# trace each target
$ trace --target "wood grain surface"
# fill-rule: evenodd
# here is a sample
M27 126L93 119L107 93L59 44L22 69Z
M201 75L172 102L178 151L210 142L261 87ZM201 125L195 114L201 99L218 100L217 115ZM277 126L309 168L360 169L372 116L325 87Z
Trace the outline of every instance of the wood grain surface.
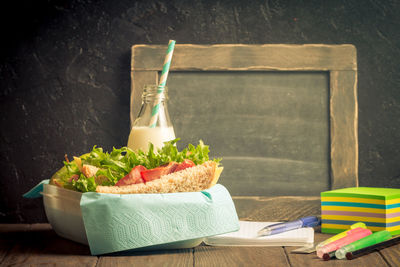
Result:
M88 247L59 237L51 228L48 224L38 224L34 225L17 225L17 229L11 231L6 229L13 229L14 225L1 226L1 232L0 240L1 248L5 244L13 244L6 253L6 256L1 263L1 266L29 266L46 265L69 266L95 266L97 262L97 257L91 256Z
M194 249L195 266L260 266L290 266L285 253L281 247L271 247L267 248L263 247L218 247L200 246Z
M170 267L179 266L193 266L193 249L184 249L180 250L154 251L146 252L142 252L130 253L130 255L120 256L109 256L99 257L99 260L97 266L102 267L111 266L109 267L120 266L172 266Z
M275 266L319 266L323 267L338 266L394 266L400 266L400 244L368 254L350 261L333 259L328 261L324 261L316 257L315 253L309 254L294 254L290 252L298 247L215 247L202 245L189 249L154 251L129 251L100 256L90 256L89 247L58 237L49 224L0 224L0 266L127 266ZM319 214L320 204L319 197L235 197L234 200L239 216L242 220L259 221L279 221L290 220L312 214ZM315 243L325 240L331 235L320 233L316 227Z
M391 247L383 249L380 251L379 252L383 257L388 264L392 266L400 266L400 244L398 244Z
M186 44L176 44L174 52L174 62L171 66L171 71L178 70L250 70L331 70L357 70L356 51L354 45L335 45L313 44L297 45L275 44L256 45L234 44L200 45ZM160 45L134 45L132 48L132 55L131 70L154 70L161 71L163 59L165 55L166 46Z
M331 172L332 182L331 187L334 189L349 187L358 186L358 163L359 159L358 150L358 112L357 89L357 71L331 71L330 76L331 89L330 92L330 128L331 132L330 136L331 140Z

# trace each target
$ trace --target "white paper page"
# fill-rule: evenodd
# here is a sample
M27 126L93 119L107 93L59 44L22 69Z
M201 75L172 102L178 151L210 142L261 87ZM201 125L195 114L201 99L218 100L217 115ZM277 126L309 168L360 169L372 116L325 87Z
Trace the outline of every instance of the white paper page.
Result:
M265 226L277 223L278 222L259 222L239 221L240 228L239 231L216 236L206 238L204 242L209 245L227 245L238 246L242 245L246 246L255 245L255 246L259 245L266 246L270 245L277 246L300 246L312 243L314 242L314 228L301 228L289 231L274 235L258 237L257 232Z

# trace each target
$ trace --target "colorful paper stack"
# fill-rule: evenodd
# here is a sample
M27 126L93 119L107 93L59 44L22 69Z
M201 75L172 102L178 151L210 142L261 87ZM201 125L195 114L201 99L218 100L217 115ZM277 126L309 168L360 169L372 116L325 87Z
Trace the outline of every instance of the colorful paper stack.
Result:
M347 188L323 192L321 194L321 232L326 233L339 233L349 229L351 225L357 222L364 222L369 230L374 232L384 230L388 230L392 235L396 235L400 234L400 189L361 187L356 187L352 188Z

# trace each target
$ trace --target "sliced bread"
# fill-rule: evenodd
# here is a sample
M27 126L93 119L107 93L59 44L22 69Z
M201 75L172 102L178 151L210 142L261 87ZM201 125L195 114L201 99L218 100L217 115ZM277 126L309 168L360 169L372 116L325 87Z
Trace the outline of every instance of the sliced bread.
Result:
M103 193L121 194L150 193L162 193L185 192L194 192L203 190L209 188L217 183L219 176L222 171L222 167L218 167L214 161L208 161L203 164L188 168L181 171L162 176L158 179L145 183L135 184L124 186L97 186L96 192Z

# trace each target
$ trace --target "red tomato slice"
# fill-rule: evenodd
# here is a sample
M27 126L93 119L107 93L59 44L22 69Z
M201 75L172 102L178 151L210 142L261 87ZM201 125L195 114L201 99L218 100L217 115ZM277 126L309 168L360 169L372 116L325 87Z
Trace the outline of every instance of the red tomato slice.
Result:
M190 167L194 167L195 165L196 164L192 161L188 159L185 159L182 163L178 163L180 164L176 167L175 172L177 172Z
M136 167L132 168L132 170L124 177L118 181L115 185L117 186L121 186L135 184L142 183L145 181L142 179L141 172L142 172L146 170L146 167L145 167L141 165L137 165Z
M175 171L175 170L178 165L179 164L175 162L171 162L166 165L162 166L152 169L145 170L141 172L141 175L144 181L146 182L151 181L157 179L159 179L161 176L166 175Z

